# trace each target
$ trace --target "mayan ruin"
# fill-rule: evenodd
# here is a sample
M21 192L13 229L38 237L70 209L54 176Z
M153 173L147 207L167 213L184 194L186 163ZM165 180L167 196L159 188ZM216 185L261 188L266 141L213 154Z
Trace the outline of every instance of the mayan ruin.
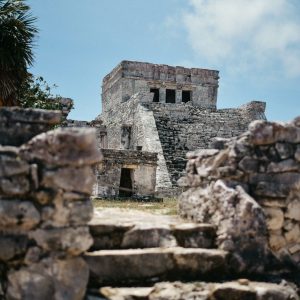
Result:
M97 126L99 148L118 150L113 153L113 158L109 158L111 150L104 150L104 156L108 158L99 166L97 175L98 181L94 191L94 196L111 197L122 195L122 187L130 190L138 196L167 196L178 195L181 190L177 184L177 180L183 175L186 163L186 153L191 150L208 148L215 138L228 138L236 136L244 132L252 120L266 119L264 112L266 103L258 101L253 101L234 109L217 109L217 99L219 76L219 72L211 70L170 66L128 61L123 61L103 79L102 88L102 113L89 125L84 122L75 122L78 126ZM103 170L108 170L103 177ZM69 120L70 126L75 123Z
M300 118L288 123L276 123L265 120L265 102L253 101L235 109L217 109L218 72L214 71L123 61L103 79L103 110L101 115L91 122L66 119L71 100L63 99L63 112L15 108L0 108L1 176L0 225L1 299L86 299L90 300L163 299L250 299L265 300L298 299L300 256L300 199L299 195L300 169ZM110 200L132 198L142 201L172 195L178 198L178 215L164 215L132 210L126 211L116 208L94 209L90 195L106 197Z
M186 0L142 1L138 0L74 1L0 0L0 300L300 300L300 113L299 108L300 80L300 2L292 0Z

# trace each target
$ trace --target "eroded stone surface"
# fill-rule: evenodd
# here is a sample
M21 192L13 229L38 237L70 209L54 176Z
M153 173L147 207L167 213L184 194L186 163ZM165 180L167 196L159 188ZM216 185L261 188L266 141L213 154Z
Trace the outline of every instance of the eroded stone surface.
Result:
M0 144L2 145L19 146L28 141L33 137L45 131L50 130L53 125L58 125L61 121L61 112L57 111L53 111L38 109L25 109L18 107L1 107L0 112Z
M83 299L88 278L88 269L84 261L80 258L71 258L64 260L48 258L28 267L22 268L17 271L10 271L8 277L7 299L21 300L26 299L39 300L43 299L56 300L62 300L66 299L79 300Z
M200 222L211 222L217 226L217 245L223 249L233 251L239 265L249 271L261 272L264 265L272 264L270 249L281 261L283 256L290 259L296 267L300 267L300 253L298 253L298 235L300 208L300 172L297 154L300 142L300 131L295 122L287 123L280 123L261 121L251 123L247 132L239 137L226 142L223 148L211 151L199 150L188 155L189 161L186 168L187 174L180 182L187 190L180 195L179 206L181 216ZM258 265L258 256L265 264Z
M101 288L100 292L107 300L129 300L133 299L148 300L163 300L167 299L178 300L196 299L201 300L221 300L225 299L244 300L290 300L298 300L299 298L295 290L290 286L282 284L274 284L258 282L244 281L237 281L235 282L226 282L221 284L200 282L186 284L179 282L169 283L171 282L166 282L158 283L152 287L148 288L144 287L128 288L117 288L105 287Z
M95 132L93 129L65 128L60 128L37 136L25 145L21 147L20 156L30 161L37 160L48 166L76 166L91 165L100 161L102 157L96 145Z
M164 278L178 278L185 275L185 278L197 278L201 277L210 278L221 278L227 273L227 253L222 250L182 248L176 247L174 248L159 248L137 249L115 250L105 250L86 253L85 258L91 271L91 275L96 282L114 284L136 281L143 282L149 280L158 280Z
M0 230L6 230L10 229L11 230L15 229L20 231L29 230L36 226L40 221L40 215L37 209L32 202L16 200L0 200Z
M172 247L179 246L189 248L212 248L214 244L215 232L214 226L207 224L198 224L184 221L176 216L169 216L157 215L134 210L128 211L115 208L113 209L101 209L96 211L94 217L90 223L90 230L94 240L93 250L107 249L130 248Z
M31 299L80 300L84 298L89 272L87 265L79 256L91 246L92 241L87 224L91 219L93 214L93 207L89 197L92 190L93 178L93 165L102 158L96 146L96 138L93 130L71 129L59 129L38 135L29 141L36 134L45 131L58 122L59 112L35 110L23 110L19 108L0 108L0 143L6 146L0 146L0 299Z
M93 241L89 233L88 227L78 227L76 228L68 228L46 229L39 229L34 231L29 234L30 238L34 239L38 245L46 251L64 251L70 254L75 256L80 254L89 249L93 242Z

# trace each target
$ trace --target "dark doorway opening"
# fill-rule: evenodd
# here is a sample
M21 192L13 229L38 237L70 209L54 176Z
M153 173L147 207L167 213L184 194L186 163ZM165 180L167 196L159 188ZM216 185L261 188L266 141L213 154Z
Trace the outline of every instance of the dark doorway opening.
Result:
M120 197L129 197L133 195L132 186L132 170L127 168L122 168L121 171L120 185L119 194Z
M182 91L182 102L185 103L190 101L191 99L191 91Z
M175 103L175 101L176 91L171 89L166 89L166 103Z
M150 91L152 93L154 93L153 102L159 102L159 89L157 88L151 88Z

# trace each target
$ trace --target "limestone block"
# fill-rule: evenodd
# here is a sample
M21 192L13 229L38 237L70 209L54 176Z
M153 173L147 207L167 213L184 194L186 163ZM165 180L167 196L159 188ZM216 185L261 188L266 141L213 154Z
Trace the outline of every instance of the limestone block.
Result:
M153 300L167 300L165 299L180 300L194 299L201 300L272 300L300 300L295 289L288 285L259 282L253 282L240 279L241 280L220 283L198 282L189 283L175 282L160 282L151 287L140 287L122 288L104 287L100 289L101 294L108 300L130 300L134 299ZM92 299L92 297L87 300L92 300L101 299L97 297Z
M247 253L250 251L257 253L252 257L265 256L267 241L267 229L265 221L265 215L262 208L240 187L234 189L227 186L221 179L212 184L203 188L191 188L181 195L179 201L179 211L181 216L186 217L195 221L200 222L211 223L217 227L217 235L216 242L219 247L226 251L232 251L237 256L239 261L243 261L244 265L240 263L239 268L243 269L249 263L247 271L261 267L261 265L255 265L255 261L251 259Z
M45 205L53 201L56 197L56 192L54 191L49 190L45 189L41 189L37 191L33 194L33 197L35 200L36 201L42 205Z
M294 243L299 242L300 244L300 229L299 224L294 224L293 228L287 232L284 234L286 235L284 235L287 242L288 243Z
M300 164L294 160L292 159L286 159L288 160L284 160L278 163L271 162L268 167L267 170L268 173L278 173L289 172L300 171Z
M161 248L154 248L150 249L141 249L119 250L104 250L85 254L85 259L89 266L90 270L92 276L96 276L96 279L103 282L115 282L127 280L142 280L146 278L156 277L170 272L170 270L174 269L174 262L172 258L172 253L169 251L165 251Z
M285 208L286 206L285 200L283 199L269 199L265 198L267 199L259 199L258 201L261 206L266 207L281 208Z
M43 187L55 189L61 189L68 192L78 192L90 195L92 191L95 180L95 176L91 167L89 166L79 168L73 167L62 168L55 170L45 170L42 175L41 186Z
M296 221L300 221L300 201L299 199L295 199L297 200L294 200L288 204L287 211L285 215L285 217L296 220Z
M88 227L79 227L75 228L67 228L45 229L38 229L29 233L29 237L35 240L38 246L42 248L47 251L64 251L72 255L78 255L89 249L93 242L92 238L89 233Z
M283 211L279 208L266 208L264 209L267 219L267 226L269 230L278 230L282 228L283 227L284 219L284 215Z
M294 124L288 124L268 122L260 120L252 122L249 126L250 136L250 141L255 145L264 145L273 144L277 142L283 142L295 144L300 142L300 128L292 125Z
M62 199L58 199L54 202L54 206L47 206L43 207L41 212L42 220L41 228L54 227L75 226L84 225L88 223L92 219L93 215L93 207L92 203L90 199L73 201L66 201Z
M24 174L28 174L30 168L28 163L24 161L17 157L5 155L0 155L0 177L8 177L16 175Z
M0 112L0 145L8 145L19 146L28 141L34 136L43 132L51 129L51 126L61 123L61 112L57 111L44 110L40 109L25 109L17 107L1 107Z
M253 122L249 125L250 137L251 142L256 145L262 145L271 144L275 142L273 124L262 120L258 120Z
M1 193L8 196L23 196L27 194L29 192L30 188L30 184L27 176L22 175L19 175L8 178L0 178L0 195Z
M282 160L289 158L293 156L293 146L291 144L285 143L276 143L275 147L281 159L284 159Z
M32 265L26 268L22 268L17 271L9 271L8 278L7 299L21 300L25 299L38 300L83 300L88 280L89 272L86 264L82 258L69 258L65 260L50 258L46 258L40 262Z
M32 202L16 200L0 200L0 229L11 230L28 230L34 228L40 221L40 215L38 211Z
M288 195L290 191L290 185L288 184L278 184L270 182L265 181L261 181L259 182L258 182L254 190L254 195L257 196L267 197L276 198L286 198Z
M174 226L173 231L179 246L187 248L211 248L213 247L216 234L216 228L209 224L182 223L184 224L179 224Z
M295 158L299 163L300 161L300 147L298 144L295 154Z
M277 251L281 249L286 246L286 241L281 232L272 232L272 230L269 234L269 244L271 248L273 251Z
M26 235L8 235L4 236L0 236L0 261L6 261L10 260L17 255L20 255L25 253L27 248L28 240Z
M240 169L246 172L257 172L258 168L258 160L252 158L248 156L245 156L239 163L239 165L238 165Z
M100 162L103 157L97 147L96 138L96 131L92 129L82 128L60 128L58 129L41 134L35 137L26 144L21 147L20 152L20 156L29 161L39 161L48 166L67 166L65 165L76 166L91 165Z
M110 284L114 283L138 281L143 282L152 278L156 279L165 278L179 278L181 274L191 277L198 278L201 276L207 278L214 275L214 278L224 276L227 270L227 263L228 255L225 251L213 249L192 249L186 248L172 247L170 248L157 248L137 249L115 250L104 250L86 253L85 258L89 266L91 272L91 276L101 284L106 283Z
M145 226L140 225L126 232L123 239L121 246L123 248L142 248L163 247L171 247L177 246L177 242L170 229L168 225L154 226L150 226L146 224Z
M289 231L293 229L295 225L295 223L290 219L285 218L284 224L283 228L287 231Z
M296 244L290 247L288 248L290 249L288 249L291 254L294 254L300 252L300 244Z

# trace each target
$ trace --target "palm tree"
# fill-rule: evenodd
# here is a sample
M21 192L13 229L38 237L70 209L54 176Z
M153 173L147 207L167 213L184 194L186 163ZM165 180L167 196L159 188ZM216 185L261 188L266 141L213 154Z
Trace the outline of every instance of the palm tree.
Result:
M18 105L17 94L20 87L28 75L27 68L33 64L33 49L35 36L38 32L37 28L34 25L36 18L31 15L29 6L22 0L0 0L0 106L9 106Z

